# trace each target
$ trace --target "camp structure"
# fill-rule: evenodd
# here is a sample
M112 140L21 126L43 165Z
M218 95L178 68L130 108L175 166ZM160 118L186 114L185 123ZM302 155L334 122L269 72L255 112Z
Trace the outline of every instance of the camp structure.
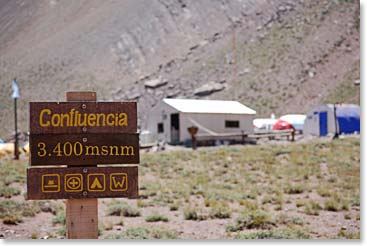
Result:
M304 135L323 136L339 134L351 134L360 132L360 108L358 105L348 104L326 104L324 105L320 105L311 110L307 115L304 126Z
M303 130L304 124L306 117L306 115L300 114L288 114L280 117L279 120L289 124L296 130L300 132L304 131Z
M212 100L178 99L163 99L149 112L148 116L146 129L156 137L158 141L163 141L172 144L184 143L192 138L187 128L194 127L198 128L197 137L204 136L208 139L217 139L221 136L229 136L231 133L238 134L244 133L249 134L253 134L253 127L252 123L256 112L248 107L236 101Z

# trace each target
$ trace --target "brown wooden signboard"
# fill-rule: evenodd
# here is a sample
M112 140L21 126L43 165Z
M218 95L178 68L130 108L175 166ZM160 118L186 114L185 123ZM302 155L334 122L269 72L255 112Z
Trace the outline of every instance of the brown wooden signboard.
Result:
M30 134L64 134L68 133L72 134L79 133L137 133L137 106L136 102L30 102Z
M138 134L115 134L50 134L30 135L30 162L31 166L59 165L78 166L105 164L139 164L139 138Z
M138 166L125 166L123 167L83 167L61 168L27 168L27 199L33 200L44 199L63 199L86 198L96 198L119 197L138 198Z

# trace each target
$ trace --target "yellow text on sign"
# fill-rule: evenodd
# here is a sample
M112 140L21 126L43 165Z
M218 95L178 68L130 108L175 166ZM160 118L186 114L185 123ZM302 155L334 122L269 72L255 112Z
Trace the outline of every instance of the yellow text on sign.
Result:
M95 126L99 127L112 126L128 126L128 117L125 112L113 113L107 113L109 114L101 113L82 113L77 110L72 108L69 113L55 113L50 109L45 108L40 111L39 120L39 125L42 127L50 127L48 126L57 127L70 127Z
M82 174L65 174L64 180L65 191L68 192L78 192L82 191L83 187L83 178Z
M88 179L88 191L91 192L102 192L106 190L106 179L105 174L101 173L95 173L93 174L88 174L87 181Z
M128 188L128 177L126 173L111 173L110 176L110 190L113 191L126 191Z
M46 175L42 175L42 192L47 193L56 192L60 192L60 175L58 174L44 174Z

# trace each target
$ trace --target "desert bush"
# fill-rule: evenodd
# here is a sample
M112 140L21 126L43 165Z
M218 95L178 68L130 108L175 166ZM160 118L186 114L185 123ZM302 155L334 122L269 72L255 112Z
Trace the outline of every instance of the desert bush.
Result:
M304 185L298 184L294 184L296 185L287 185L284 190L285 193L290 194L299 194L303 193L305 189Z
M0 197L10 198L15 195L19 195L21 192L18 188L7 186L4 184L0 184Z
M108 231L113 229L113 223L110 221L105 221L107 222L103 223L103 226L104 230Z
M340 210L339 205L336 200L332 199L328 199L330 200L325 201L324 208L324 210L337 212L338 211Z
M57 213L56 216L55 215L52 219L52 224L54 225L59 224L64 225L66 224L66 220L65 213L64 211L61 211Z
M309 239L310 235L300 230L288 229L281 229L279 230L272 230L260 231L249 233L241 233L236 235L234 239Z
M140 216L140 211L136 208L132 207L128 204L126 202L122 202L114 200L108 205L107 210L107 215L112 215L130 217L136 217Z
M14 214L12 215L8 215L3 218L3 222L4 224L13 225L17 225L19 223L23 222L22 217L18 214Z
M40 208L37 203L30 204L26 203L23 207L22 212L22 216L29 217L33 217L38 213L40 212Z
M210 218L216 218L221 219L230 218L231 216L231 211L229 207L224 205L217 205L219 206L212 207L209 214Z
M133 228L129 228L125 231L120 234L110 235L105 238L109 239L177 239L177 234L175 231L169 230L165 228L137 227L131 227Z
M232 232L241 230L245 228L248 229L267 229L271 228L276 225L273 219L267 212L260 210L255 210L257 211L246 212L245 214L241 215L236 219L234 224L231 224L226 227L226 231Z
M305 205L304 212L308 215L313 215L318 216L319 214L319 210L323 209L322 208L317 202L311 201L309 202Z
M177 203L173 203L172 205L171 203L169 207L170 211L177 211L179 208L179 204Z
M164 215L156 213L154 213L150 215L145 218L145 221L148 222L156 222L160 221L167 222L169 221L168 217Z
M332 189L325 187L320 187L316 189L316 192L322 197L329 197L331 196L331 192L330 190Z
M184 218L187 220L198 220L198 215L195 209L193 208L185 208L184 211Z

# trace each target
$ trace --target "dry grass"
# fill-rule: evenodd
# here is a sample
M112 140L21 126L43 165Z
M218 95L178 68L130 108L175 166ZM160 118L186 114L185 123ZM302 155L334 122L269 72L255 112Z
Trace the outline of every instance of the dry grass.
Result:
M216 227L219 233L222 231L223 238L336 238L358 238L360 219L360 161L359 157L360 145L359 138L347 138L333 141L317 140L302 144L298 143L283 145L255 146L231 146L215 148L200 148L196 151L186 150L147 154L142 154L139 172L140 200L107 199L103 208L106 216L101 218L100 237L117 238L192 238L192 234L185 231L191 227L193 223L207 223ZM49 223L61 228L58 235L65 235L65 218L62 201L25 201L22 194L12 194L10 198L0 197L0 218L3 224L17 224L26 223L29 217L36 218L40 211L53 213L54 217ZM24 187L26 163L16 163L10 159L1 162L0 179L6 183L4 187ZM353 229L339 231L339 224L353 225ZM321 229L316 223L322 219L328 221ZM333 219L324 215L334 213ZM156 228L163 223L167 228ZM195 238L200 238L201 234L197 234Z

